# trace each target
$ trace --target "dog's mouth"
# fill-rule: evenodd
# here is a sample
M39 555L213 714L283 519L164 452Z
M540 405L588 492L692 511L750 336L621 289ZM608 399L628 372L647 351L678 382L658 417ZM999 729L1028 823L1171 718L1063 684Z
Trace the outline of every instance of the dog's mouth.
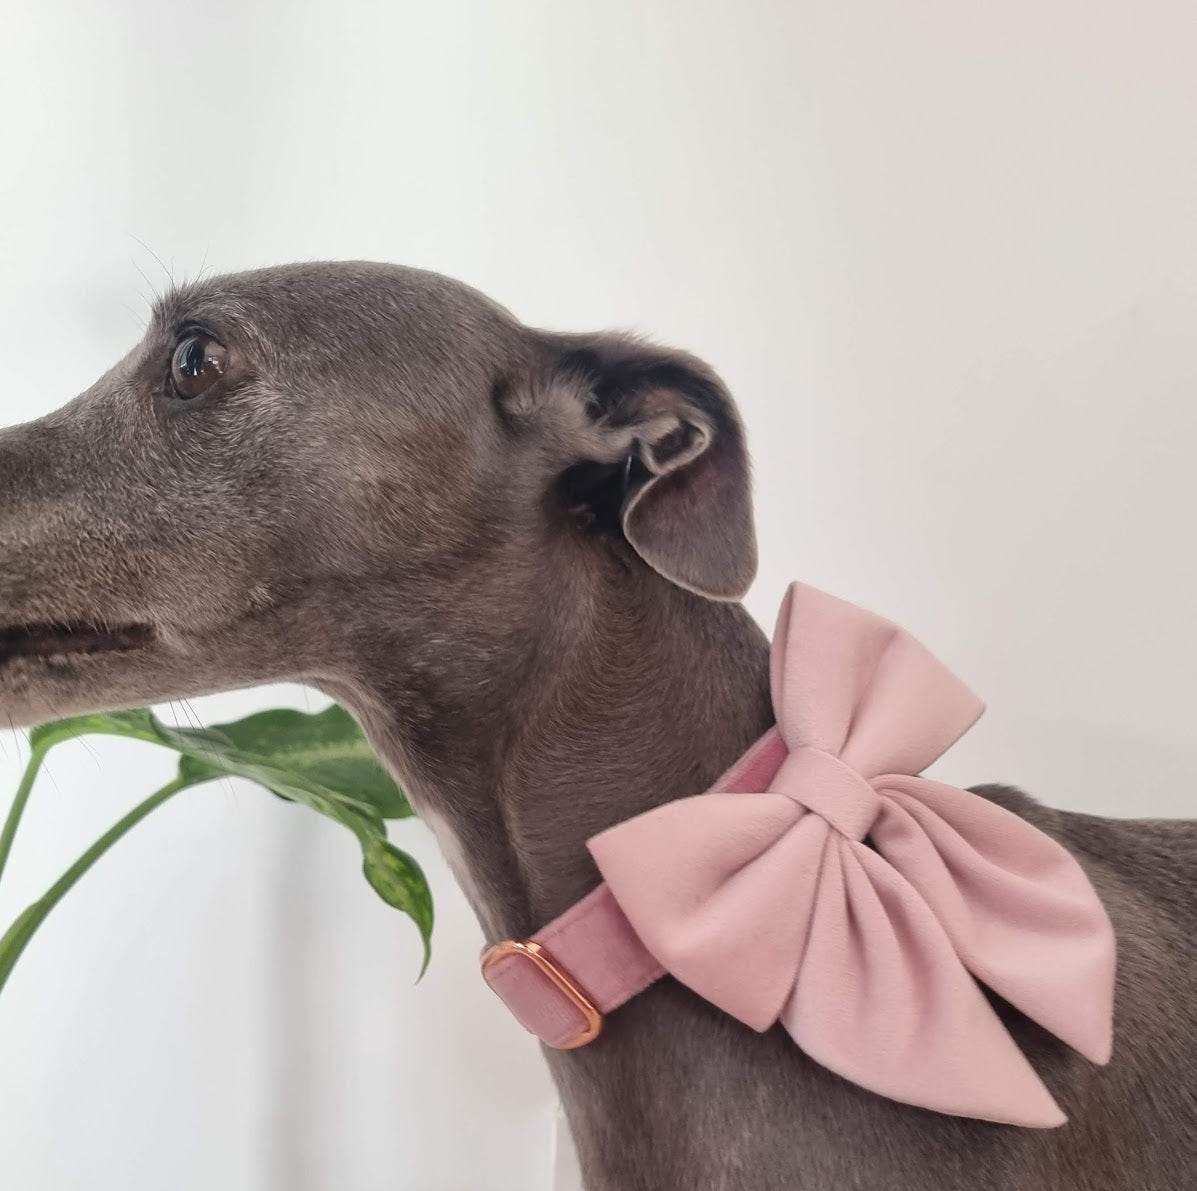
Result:
M102 626L84 623L44 623L0 627L0 667L19 659L58 659L81 658L104 654L131 652L146 647L154 641L155 633L151 626L134 624Z

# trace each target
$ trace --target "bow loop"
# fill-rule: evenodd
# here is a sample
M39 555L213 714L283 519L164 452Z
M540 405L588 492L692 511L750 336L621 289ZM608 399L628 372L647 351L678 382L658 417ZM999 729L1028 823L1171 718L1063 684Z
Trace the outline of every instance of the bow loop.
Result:
M830 753L812 747L799 747L786 756L770 786L771 791L783 793L822 818L840 834L857 841L865 839L882 808L882 798L861 775Z
M770 666L776 723L707 794L675 801L620 824L589 841L595 861L631 924L663 967L697 993L760 1031L779 1020L810 1056L850 1080L890 1098L948 1113L1034 1127L1054 1127L1065 1119L978 988L974 976L1056 1036L1100 1064L1109 1058L1114 974L1113 928L1080 865L1062 846L1025 820L971 793L917 776L975 721L983 705L912 636L879 617L796 583L782 606Z
M778 617L771 658L771 690L779 728L790 750L806 745L833 753L868 779L889 772L916 774L928 767L979 719L984 704L909 633L878 616L802 584L793 583L788 590Z

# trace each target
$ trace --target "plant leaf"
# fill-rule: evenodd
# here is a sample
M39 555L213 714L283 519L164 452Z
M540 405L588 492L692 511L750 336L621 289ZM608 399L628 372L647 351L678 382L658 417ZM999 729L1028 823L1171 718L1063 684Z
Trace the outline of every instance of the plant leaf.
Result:
M362 848L365 877L383 900L413 919L425 948L422 975L428 964L433 920L432 898L424 874L413 858L388 843L385 820L409 818L414 813L403 792L382 767L350 713L335 704L316 714L283 709L256 713L238 721L205 729L169 727L147 710L78 716L39 727L30 734L31 749L43 753L62 741L89 734L116 735L155 743L180 753L179 779L186 787L233 775L253 782L284 799L304 805L352 830Z
M334 704L317 714L281 709L256 713L238 721L204 730L167 729L173 745L200 762L208 760L223 773L254 769L255 773L247 775L270 788L269 773L285 774L284 784L345 798L369 808L383 819L403 819L414 814L405 796L379 762L354 719L341 707ZM284 797L293 797L282 790L275 791Z
M160 743L157 721L147 709L133 711L89 714L58 720L33 728L29 734L30 748L35 753L44 753L54 746L67 740L87 735L114 735Z
M431 959L431 937L434 921L433 901L424 873L413 857L395 847L384 839L373 839L364 848L364 872L370 884L387 904L405 913L412 919L420 933L424 949L424 958L420 973L422 978Z

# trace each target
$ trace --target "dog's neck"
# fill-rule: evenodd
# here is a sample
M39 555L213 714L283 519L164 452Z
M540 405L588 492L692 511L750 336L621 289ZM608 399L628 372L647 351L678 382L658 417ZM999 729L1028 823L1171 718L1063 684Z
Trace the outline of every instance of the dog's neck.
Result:
M483 624L467 622L436 636L437 645L460 653L432 658L427 641L396 641L392 659L377 654L359 681L342 690L438 835L489 937L528 936L595 885L598 878L584 844L596 832L660 803L704 790L771 722L766 638L741 606L705 601L646 573L630 580L626 573L612 581L558 594L570 607L551 607L550 596Z
M490 940L528 937L594 887L599 880L585 841L602 829L668 800L701 792L772 723L766 637L741 606L704 601L647 574L638 579L545 587L545 598L496 608L497 593L459 592L439 610L485 601L490 616L464 615L437 632L393 640L362 663L355 681L326 686L353 708L440 841ZM680 1084L693 1078L688 1050L723 1036L721 1017L692 995L679 1005L669 982L661 982L610 1022L602 1047L546 1055L569 1116L588 1186L607 1191L635 1186L700 1185L674 1151L668 1159L653 1154L654 1140L666 1134ZM661 1031L658 1015L673 1004L675 1030ZM629 1097L629 1088L665 1088L661 1097ZM754 1034L749 1036L745 1061L760 1063ZM616 1126L622 1112L637 1118L635 1131ZM691 1161L706 1163L700 1146ZM727 1066L713 1059L711 1074ZM667 1159L671 1173L654 1168Z

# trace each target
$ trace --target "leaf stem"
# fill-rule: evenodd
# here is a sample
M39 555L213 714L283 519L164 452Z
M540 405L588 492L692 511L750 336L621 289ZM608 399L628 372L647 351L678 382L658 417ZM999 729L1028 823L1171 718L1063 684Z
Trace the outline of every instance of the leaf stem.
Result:
M173 796L193 784L179 776L139 804L109 829L75 861L38 901L34 902L20 915L0 941L0 990L6 981L23 950L50 912L99 859L134 827Z
M0 878L2 876L12 848L16 833L35 782L45 759L45 750L34 749L24 773L0 834Z

